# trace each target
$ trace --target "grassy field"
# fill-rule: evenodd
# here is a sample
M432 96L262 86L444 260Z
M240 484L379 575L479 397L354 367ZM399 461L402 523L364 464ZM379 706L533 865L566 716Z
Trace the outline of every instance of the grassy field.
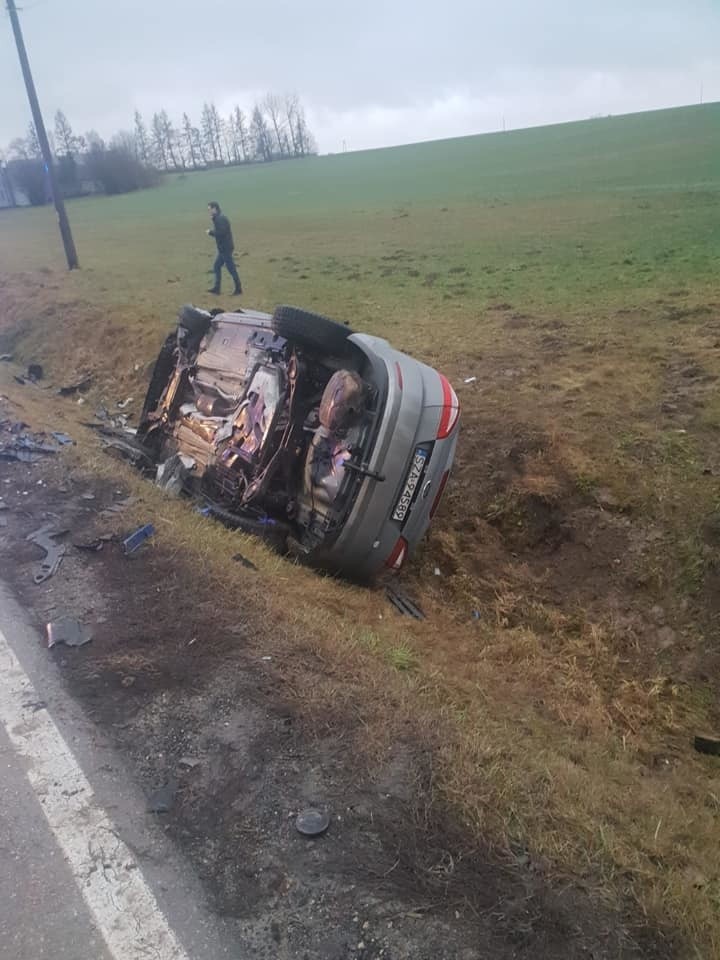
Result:
M98 397L142 396L144 371L181 302L205 303L213 249L205 233L207 200L218 199L233 220L246 305L269 308L280 301L315 308L388 338L449 374L463 402L463 432L454 481L429 541L404 580L429 615L427 623L410 625L392 615L378 621L376 596L281 565L273 617L312 630L319 651L332 658L334 677L359 668L376 712L366 725L367 741L382 746L398 729L382 709L384 684L403 691L405 709L444 734L434 745L434 802L473 835L505 851L532 850L553 878L573 877L675 942L678 956L714 957L720 953L720 870L716 848L720 811L720 761L693 753L692 733L720 728L719 694L720 377L720 104L288 163L167 178L161 189L125 197L76 201L69 208L83 270L66 274L50 210L0 211L0 347L41 362L58 382L87 370L96 375ZM194 521L179 512L169 536L210 560ZM213 544L213 562L221 563L231 544Z

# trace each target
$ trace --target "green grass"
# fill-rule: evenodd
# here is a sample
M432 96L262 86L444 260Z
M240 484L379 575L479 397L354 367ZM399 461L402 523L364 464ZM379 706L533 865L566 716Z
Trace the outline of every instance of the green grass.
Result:
M688 749L694 728L717 726L720 627L717 595L720 339L720 104L301 161L167 178L160 189L123 197L86 199L68 204L83 270L66 274L51 210L0 211L0 347L42 362L56 382L87 368L96 373L98 397L142 396L146 368L181 302L204 303L213 246L205 235L207 200L219 199L233 221L247 305L269 308L281 301L318 309L390 340L444 370L456 385L464 409L456 472L432 533L403 584L425 607L429 621L409 624L389 611L379 618L377 597L275 563L278 601L266 600L278 620L295 618L332 665L330 685L360 656L368 698L380 704L364 729L369 739L405 735L382 705L384 685L393 683L428 728L442 728L445 746L435 753L437 794L467 828L500 844L523 842L549 859L559 875L575 874L657 923L668 922L709 958L720 948L720 924L714 904L686 883L690 863L716 883L717 769ZM178 508L170 532L192 556L208 549ZM660 605L677 641L659 650L652 609ZM672 773L651 763L655 756L671 756ZM214 561L221 576L225 543L217 541Z

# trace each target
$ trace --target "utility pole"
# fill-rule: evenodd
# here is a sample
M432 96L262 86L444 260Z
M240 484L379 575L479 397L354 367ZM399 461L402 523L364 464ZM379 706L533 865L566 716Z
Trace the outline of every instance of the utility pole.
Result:
M34 123L50 184L61 236L69 270L75 269L79 266L77 254L62 194L59 188L52 156L35 88L14 0L7 0L7 5Z

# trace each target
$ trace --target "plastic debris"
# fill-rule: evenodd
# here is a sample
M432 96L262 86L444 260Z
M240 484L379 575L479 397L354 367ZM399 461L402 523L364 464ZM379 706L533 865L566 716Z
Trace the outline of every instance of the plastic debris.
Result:
M257 571L258 567L251 561L238 552L232 557L233 561L239 562L244 567L251 570Z
M65 546L56 543L54 538L63 535L64 531L54 531L52 524L47 524L28 535L26 539L34 543L46 551L46 556L39 566L33 578L34 582L39 585L48 579L56 573L66 550Z
M465 378L463 382L464 384L468 384L476 382L478 378L475 376L470 376L472 377Z
M162 813L169 812L173 807L178 784L176 780L170 779L167 783L157 790L149 797L147 807L147 812Z
M156 472L155 484L170 494L179 496L185 487L189 474L195 467L196 461L188 455L176 453L159 465Z
M127 555L134 553L144 542L155 534L155 527L151 524L145 524L137 529L123 540L123 552Z
M397 610L403 615L410 616L418 620L424 620L425 616L421 609L412 601L408 598L389 587L386 590L386 595L388 599Z
M308 837L315 837L324 834L328 829L330 822L330 818L327 813L316 809L307 809L298 814L296 821L296 828L301 835Z
M117 401L117 407L121 409L125 408L135 399L131 396L122 401Z
M67 646L81 646L89 642L93 638L87 629L76 620L68 619L63 619L47 623L48 649L58 644L63 644Z
M95 494L89 491L88 491L81 493L81 498L88 501L91 501L96 499Z
M10 362L14 359L12 354L4 353L5 354L0 354L0 362Z
M50 434L56 441L62 445L68 445L74 443L73 439L68 435L64 433L58 431L54 431Z

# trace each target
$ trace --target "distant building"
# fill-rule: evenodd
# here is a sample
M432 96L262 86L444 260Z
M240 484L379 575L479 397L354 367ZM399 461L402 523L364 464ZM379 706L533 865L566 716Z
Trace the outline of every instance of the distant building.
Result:
M25 206L29 205L29 200L25 194L11 178L9 170L5 164L0 164L0 209L18 206Z

